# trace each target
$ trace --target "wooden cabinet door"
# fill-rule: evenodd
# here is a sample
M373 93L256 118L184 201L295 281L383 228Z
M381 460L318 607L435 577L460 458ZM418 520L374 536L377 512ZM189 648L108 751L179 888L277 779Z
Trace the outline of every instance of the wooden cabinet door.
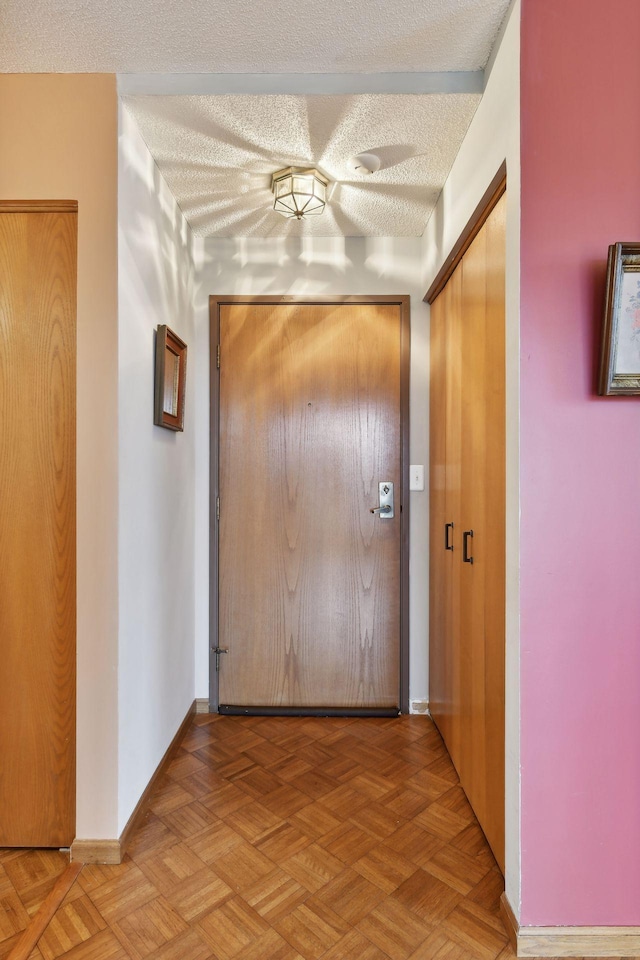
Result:
M75 490L76 214L71 212L0 212L0 405L3 413L0 434L0 637L2 664L0 671L0 846L68 846L75 836L75 683L76 563Z

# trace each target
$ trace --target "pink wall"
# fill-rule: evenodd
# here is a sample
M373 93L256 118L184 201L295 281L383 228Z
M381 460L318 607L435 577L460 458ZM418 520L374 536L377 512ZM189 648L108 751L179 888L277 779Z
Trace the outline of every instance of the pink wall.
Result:
M640 2L633 0L524 0L522 29L521 474L521 601L522 925L640 925L640 580L635 562L640 544L640 398L598 399L594 389L607 248L612 241L640 241Z

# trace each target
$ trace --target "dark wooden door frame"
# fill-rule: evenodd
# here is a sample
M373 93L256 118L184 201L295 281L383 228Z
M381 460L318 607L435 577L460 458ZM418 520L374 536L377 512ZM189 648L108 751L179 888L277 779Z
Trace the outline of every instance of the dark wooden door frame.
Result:
M218 645L219 553L217 506L219 491L219 412L220 386L218 364L218 346L220 342L220 306L235 304L296 304L319 305L346 304L390 305L397 304L400 308L400 447L401 465L400 558L400 679L399 702L401 712L409 713L409 479L409 456L410 314L410 297L406 295L391 296L353 295L314 298L287 296L213 296L209 297L210 317L210 595L209 708L212 713L218 711L218 688L213 651Z

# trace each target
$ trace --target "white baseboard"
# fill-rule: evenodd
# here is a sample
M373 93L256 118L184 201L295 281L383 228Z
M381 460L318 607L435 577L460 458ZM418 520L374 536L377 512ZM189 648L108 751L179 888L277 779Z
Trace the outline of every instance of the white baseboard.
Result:
M409 701L409 710L410 714L425 715L429 715L429 704L428 700L422 699L414 699Z
M119 838L107 839L75 839L72 844L70 858L72 862L111 864L117 864L121 862L127 847L135 831L143 822L153 790L160 782L163 775L177 751L190 725L197 706L194 700L165 753L149 781Z
M209 707L209 702L208 698L196 698L196 714L207 714L210 712Z

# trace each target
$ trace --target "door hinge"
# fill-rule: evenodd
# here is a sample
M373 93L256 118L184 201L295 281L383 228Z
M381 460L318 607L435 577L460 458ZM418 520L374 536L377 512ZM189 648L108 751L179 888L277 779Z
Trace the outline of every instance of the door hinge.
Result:
M220 344L218 344L217 347L217 368L220 369Z
M215 671L219 673L220 667L220 655L228 653L228 648L215 647L211 649L215 656Z
M220 521L220 500L219 495L216 499L216 520Z

